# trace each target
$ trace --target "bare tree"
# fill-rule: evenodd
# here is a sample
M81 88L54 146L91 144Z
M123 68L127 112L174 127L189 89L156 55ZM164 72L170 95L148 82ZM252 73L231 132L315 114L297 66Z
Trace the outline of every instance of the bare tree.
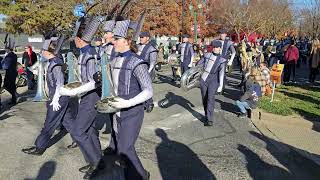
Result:
M301 11L300 9L300 16L299 21L300 31L303 33L305 33L315 38L318 36L319 36L320 30L320 1L316 0L310 0L306 1L306 0L304 2L304 7Z
M229 29L237 34L240 40L240 33L245 33L248 35L254 32L258 32L263 34L267 36L274 36L284 32L292 27L293 23L293 16L291 12L288 0L253 0L244 2L239 0L221 0L215 2L215 6L210 9L210 20L216 22L221 26Z

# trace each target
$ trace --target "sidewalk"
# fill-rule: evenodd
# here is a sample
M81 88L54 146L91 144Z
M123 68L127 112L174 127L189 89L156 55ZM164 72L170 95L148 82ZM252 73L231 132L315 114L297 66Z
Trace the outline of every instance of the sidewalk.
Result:
M306 158L312 161L320 167L320 133L319 129L320 125L320 122L313 122L306 120L301 117L297 115L293 116L280 116L268 113L262 110L258 109L254 111L252 118L252 122L259 130L262 134L281 143L274 144L281 147L277 148L288 152L292 150L296 152ZM261 119L259 119L259 112L261 112Z

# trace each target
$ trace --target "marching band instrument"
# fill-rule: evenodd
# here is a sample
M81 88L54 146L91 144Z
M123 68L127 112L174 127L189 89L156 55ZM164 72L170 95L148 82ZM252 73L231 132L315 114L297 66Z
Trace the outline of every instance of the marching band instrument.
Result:
M49 98L48 97L45 91L45 80L44 73L45 75L44 66L45 61L44 58L42 56L38 55L39 62L38 71L37 89L36 95L33 100L34 102L38 102L45 101Z
M80 75L78 71L79 70L77 62L75 55L71 52L69 52L67 53L67 57L68 75L68 84L67 84L63 86L68 89L73 89L81 86L83 84L80 81Z
M184 73L181 78L181 87L184 91L188 91L194 88L200 87L200 79L202 74L204 70L202 66L196 66L191 68Z
M108 58L106 53L102 55L101 60L101 67L102 87L102 95L101 100L98 101L95 106L98 112L103 113L113 113L117 111L119 110L113 107L108 103L112 102L115 102L115 97L116 97L113 86L111 76L111 68L109 63L108 62Z

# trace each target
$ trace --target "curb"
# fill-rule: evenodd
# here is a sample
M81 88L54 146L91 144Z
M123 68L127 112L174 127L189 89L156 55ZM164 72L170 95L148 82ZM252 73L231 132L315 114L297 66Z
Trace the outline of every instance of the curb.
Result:
M264 125L265 124L258 119L259 120L257 120L253 118L249 121L256 130L258 132L265 137L269 139L274 139L274 141L268 140L267 141L277 148L277 150L283 153L285 153L289 155L289 157L293 156L297 156L294 158L291 159L298 162L297 163L303 162L307 164L310 171L314 174L318 176L320 176L320 158L316 157L313 155L304 151L284 143L271 131Z

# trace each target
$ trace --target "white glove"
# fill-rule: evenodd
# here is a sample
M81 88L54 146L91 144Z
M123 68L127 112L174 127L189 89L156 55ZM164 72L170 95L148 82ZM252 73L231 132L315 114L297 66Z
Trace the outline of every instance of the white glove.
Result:
M76 96L76 93L72 90L62 87L59 89L60 95L65 96Z
M192 67L192 62L187 66L190 68Z
M50 106L54 107L53 108L53 111L59 111L61 107L59 103L60 95L61 97L59 90L60 89L56 89L56 90L51 103L50 102Z
M218 93L222 92L223 86L219 86L217 90Z
M50 106L54 107L53 108L53 111L59 111L61 107L59 103L59 99L53 99L51 103L50 102Z
M116 101L114 102L110 102L109 105L117 109L122 109L127 108L132 106L131 102L130 100L126 100L118 97L114 99Z
M232 63L231 59L227 64L228 66L232 66L233 61Z

